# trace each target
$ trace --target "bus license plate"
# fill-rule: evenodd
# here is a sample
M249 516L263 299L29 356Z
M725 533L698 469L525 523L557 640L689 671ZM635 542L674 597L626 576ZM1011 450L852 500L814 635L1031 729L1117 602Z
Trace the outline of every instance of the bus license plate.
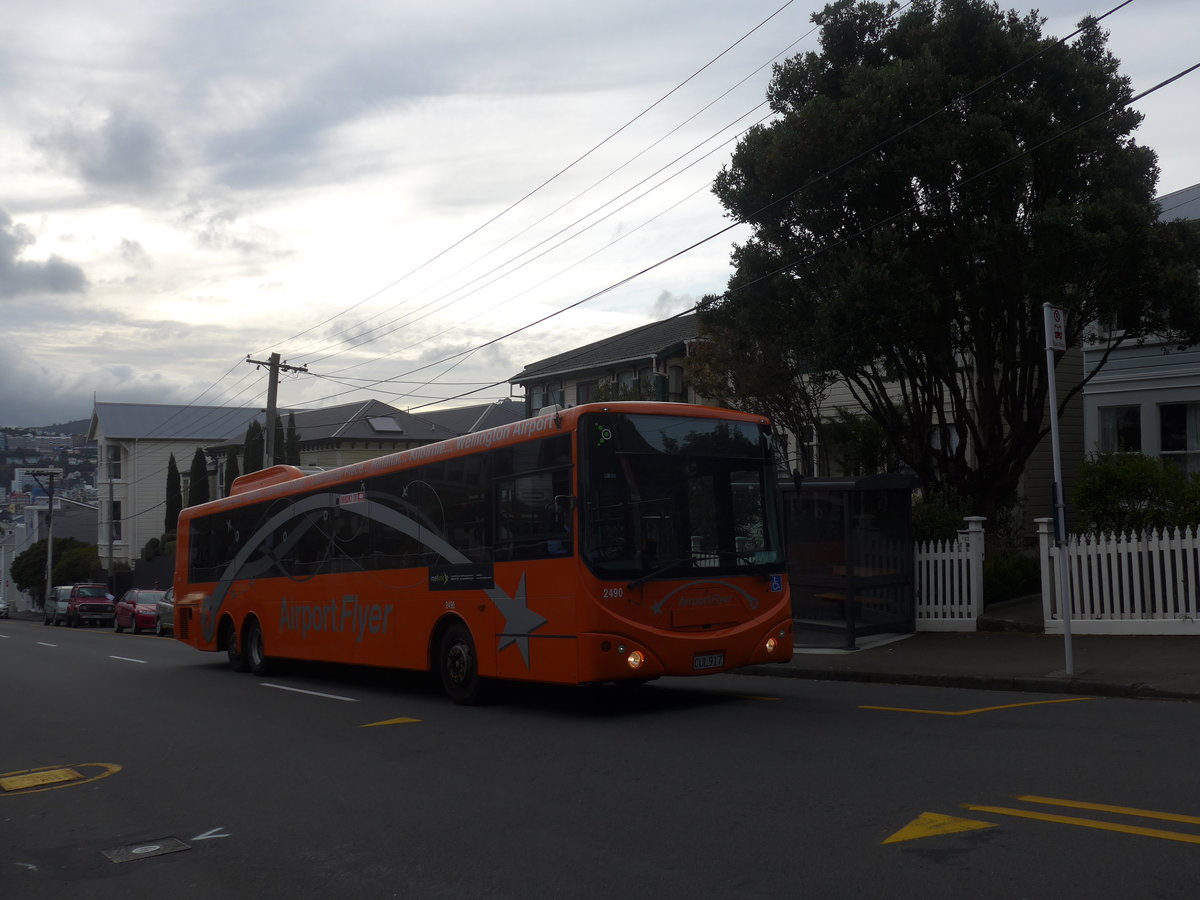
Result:
M700 670L716 668L721 668L724 664L724 655L722 651L717 653L695 654L693 662L693 666L694 670Z

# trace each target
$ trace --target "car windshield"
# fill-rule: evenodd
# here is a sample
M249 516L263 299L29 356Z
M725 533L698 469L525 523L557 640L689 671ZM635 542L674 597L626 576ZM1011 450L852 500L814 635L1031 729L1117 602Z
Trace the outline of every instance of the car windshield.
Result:
M162 598L164 592L158 591L142 591L137 595L136 602L140 605L153 605Z
M755 423L679 416L588 414L580 425L580 453L584 469L582 530L584 559L600 577L641 579L782 571L782 545L771 457L765 430Z
M105 589L101 587L87 587L83 588L80 588L78 592L80 597L89 598L97 598L104 597L108 594Z

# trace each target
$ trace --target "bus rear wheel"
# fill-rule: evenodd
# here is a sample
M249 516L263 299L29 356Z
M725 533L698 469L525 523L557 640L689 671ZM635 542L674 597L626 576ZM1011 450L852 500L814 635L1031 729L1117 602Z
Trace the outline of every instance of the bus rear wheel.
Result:
M224 645L226 650L228 663L231 669L236 672L244 672L248 670L248 664L237 631L231 622L226 621L222 627L224 634Z
M478 673L478 662L473 641L469 630L462 622L455 622L446 628L439 641L438 660L438 670L443 689L447 695L454 703L462 705L475 705L482 701L483 683Z
M255 675L260 676L267 674L270 667L270 659L266 655L261 626L256 619L251 619L245 627L244 644L244 654L249 671Z

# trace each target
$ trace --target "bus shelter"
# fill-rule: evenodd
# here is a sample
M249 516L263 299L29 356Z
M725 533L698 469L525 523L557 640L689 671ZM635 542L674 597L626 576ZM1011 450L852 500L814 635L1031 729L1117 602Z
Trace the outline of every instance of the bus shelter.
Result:
M914 547L911 516L912 494L917 482L914 476L891 474L852 478L806 478L784 488L789 580L791 588L795 628L844 634L846 648L854 649L858 636L880 633L908 633L915 630L914 589Z

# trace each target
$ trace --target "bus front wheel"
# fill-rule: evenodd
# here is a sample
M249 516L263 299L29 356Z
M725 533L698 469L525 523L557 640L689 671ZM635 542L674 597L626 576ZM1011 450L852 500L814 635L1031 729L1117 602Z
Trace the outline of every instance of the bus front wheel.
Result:
M462 622L455 622L446 628L441 637L438 654L438 670L444 691L453 702L463 705L474 705L482 700L483 684L478 672L478 663L474 645L469 629Z

